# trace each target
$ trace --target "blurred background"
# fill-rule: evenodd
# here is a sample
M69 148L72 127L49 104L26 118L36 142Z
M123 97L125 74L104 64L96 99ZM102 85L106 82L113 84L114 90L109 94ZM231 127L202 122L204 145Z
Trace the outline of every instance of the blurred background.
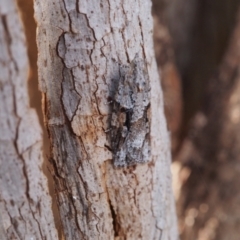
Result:
M164 93L165 111L172 140L172 151L173 161L172 165L173 181L173 186L177 207L180 237L183 240L240 240L240 70L240 0L153 0L154 36L155 52ZM18 0L25 28L28 44L28 50L30 66L29 87L29 92L31 100L31 106L37 109L42 126L43 118L41 110L41 96L37 84L37 66L36 27L33 15L33 0ZM45 154L47 157L48 141L47 135L44 131L44 144ZM49 183L53 193L51 177L45 163L44 168L49 179ZM58 219L56 206L52 206L55 208L56 219Z

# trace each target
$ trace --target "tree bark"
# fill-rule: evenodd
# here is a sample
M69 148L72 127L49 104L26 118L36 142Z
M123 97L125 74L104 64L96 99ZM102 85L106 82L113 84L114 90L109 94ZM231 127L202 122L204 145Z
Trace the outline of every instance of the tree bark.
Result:
M186 239L223 240L228 239L235 240L239 239L239 201L240 197L239 184L239 168L240 140L239 136L240 126L240 97L239 93L240 89L239 67L240 63L240 50L239 46L240 32L240 14L238 14L238 20L227 51L217 73L210 81L205 95L203 109L196 115L189 137L185 141L180 155L180 159L184 165L182 170L189 175L183 183L181 195L178 202L181 224L182 239Z
M0 2L0 47L1 51L0 58L0 128L0 210L0 235L1 239L57 239L57 234L54 223L51 207L51 199L47 190L47 183L46 179L41 171L42 159L42 136L37 116L35 111L29 107L29 103L27 87L28 64L25 39L20 19L17 10L14 0L4 0Z
M150 1L103 1L52 1L35 0L35 15L38 26L38 34L37 38L39 53L38 59L40 88L44 95L45 105L45 116L51 142L51 158L56 186L56 191L64 233L66 239L177 239L177 233L174 203L171 188L170 162L171 162L169 137L163 112L163 99L153 51L152 34L151 6ZM147 63L151 86L151 158L149 163L125 168L114 168L112 162L112 153L108 147L109 143L106 132L109 128L110 106L107 102L112 93L111 87L113 80L117 81L119 77L119 64L129 64L137 52Z

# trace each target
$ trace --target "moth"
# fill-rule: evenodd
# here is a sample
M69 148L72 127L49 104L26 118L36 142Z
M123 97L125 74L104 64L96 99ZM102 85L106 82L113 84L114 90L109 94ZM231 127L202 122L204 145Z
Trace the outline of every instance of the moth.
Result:
M129 65L120 66L120 75L117 88L113 98L111 120L110 140L113 153L113 162L115 167L127 167L133 165L149 162L151 153L150 149L150 85L146 62L137 55Z

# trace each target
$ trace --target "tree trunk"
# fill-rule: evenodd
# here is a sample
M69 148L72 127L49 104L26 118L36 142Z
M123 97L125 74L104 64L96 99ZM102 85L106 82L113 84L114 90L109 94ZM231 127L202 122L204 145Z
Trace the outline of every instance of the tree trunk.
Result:
M202 112L198 113L188 139L184 143L180 156L180 160L184 163L184 173L188 172L189 176L183 184L182 191L178 202L181 224L182 239L186 239L223 240L228 239L235 240L239 239L239 207L240 202L239 179L239 170L240 140L239 136L240 126L240 80L239 76L240 56L240 49L239 45L240 33L240 14L238 14L238 21L235 29L228 49L217 73L210 81L207 91Z
M56 191L64 233L66 239L178 239L177 234L174 204L171 188L171 180L170 165L171 161L169 137L163 112L163 99L153 51L151 8L150 1L95 1L91 0L73 1L67 0L57 3L52 0L35 0L35 15L38 26L38 34L37 38L39 53L38 59L40 88L44 95L46 123L51 141L51 158L56 186ZM110 127L111 107L108 96L113 96L112 84L119 81L119 64L130 64L137 53L146 63L151 86L151 115L150 120L151 156L149 163L139 164L129 167L114 167L112 161L113 156L107 136Z
M0 239L57 239L57 234L54 223L51 207L51 200L47 188L47 182L41 170L42 160L42 136L37 116L35 111L29 107L29 103L27 85L28 65L25 40L22 27L15 3L13 0L4 0L0 2L0 47L1 51L0 58L0 116L0 207Z

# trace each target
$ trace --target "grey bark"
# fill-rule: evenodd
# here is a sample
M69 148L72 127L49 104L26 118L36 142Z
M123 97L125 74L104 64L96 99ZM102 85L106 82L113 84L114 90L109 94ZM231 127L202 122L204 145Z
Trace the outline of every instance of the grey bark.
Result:
M2 0L0 3L0 47L1 51L0 58L0 157L0 239L57 239L57 234L54 223L51 207L51 200L47 188L47 182L41 170L42 160L42 138L41 131L35 110L30 109L27 88L28 64L25 39L21 23L14 0Z
M40 86L45 102L45 116L51 142L51 157L56 187L56 191L65 239L177 239L176 217L171 187L170 161L171 162L169 137L163 112L163 104L162 93L153 52L151 6L150 1L118 1L68 0L56 2L52 0L35 0L35 15L38 26L38 34L37 38L39 53L38 61ZM115 86L114 82L119 81L119 64L129 64L137 53L146 60L151 88L151 124L150 128L151 148L151 158L149 163L137 165L133 167L117 168L113 166L112 154L106 132L109 128L109 121L111 113L111 106L108 102L113 93Z

